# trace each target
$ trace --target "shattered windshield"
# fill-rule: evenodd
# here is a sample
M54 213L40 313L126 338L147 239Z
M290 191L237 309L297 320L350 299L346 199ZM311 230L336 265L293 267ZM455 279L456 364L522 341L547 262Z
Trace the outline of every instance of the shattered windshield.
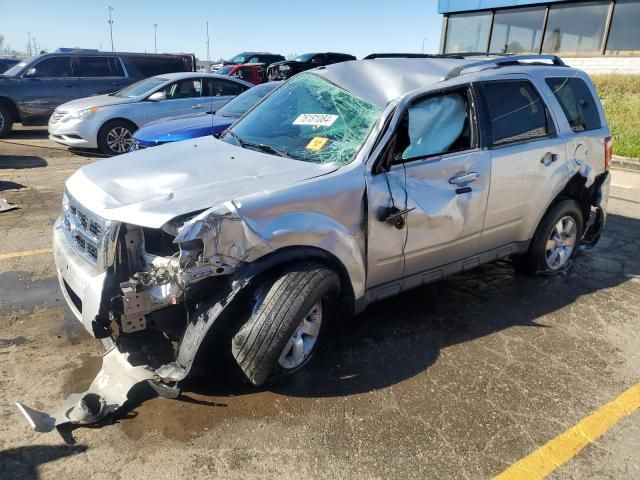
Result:
M352 161L382 112L381 108L366 101L314 74L304 73L294 77L271 95L241 120L224 136L222 140L247 148L251 148L278 155L316 163L335 163L344 165Z

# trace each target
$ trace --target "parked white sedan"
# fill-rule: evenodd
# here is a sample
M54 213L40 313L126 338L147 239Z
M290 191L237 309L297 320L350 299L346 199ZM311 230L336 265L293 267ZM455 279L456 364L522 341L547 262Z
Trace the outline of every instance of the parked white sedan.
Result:
M162 74L142 80L112 94L93 96L75 100L59 106L50 118L48 128L51 140L74 148L97 148L103 154L115 155L128 152L132 144L132 134L146 123L167 117L199 112L215 111L237 95L252 87L251 83L225 76L196 72Z

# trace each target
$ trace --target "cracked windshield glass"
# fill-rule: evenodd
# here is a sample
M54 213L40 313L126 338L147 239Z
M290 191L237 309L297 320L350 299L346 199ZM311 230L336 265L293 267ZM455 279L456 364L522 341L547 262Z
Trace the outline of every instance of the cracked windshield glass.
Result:
M382 110L378 107L342 89L314 74L302 74L289 81L238 123L223 139L227 142L277 155L318 163L335 163L344 165L352 161L380 115Z

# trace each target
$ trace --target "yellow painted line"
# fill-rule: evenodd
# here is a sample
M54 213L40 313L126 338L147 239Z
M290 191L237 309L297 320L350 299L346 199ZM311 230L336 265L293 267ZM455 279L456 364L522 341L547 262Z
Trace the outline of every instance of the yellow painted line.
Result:
M32 256L52 253L52 248L47 248L45 249L35 250L0 254L0 260L4 260L14 258Z
M40 171L27 168L23 169L14 169L14 171L10 173L0 173L0 177L15 176L31 175L38 174L49 174L70 173L75 172L81 167L80 165L77 169L54 170L46 170Z
M640 383L627 390L611 402L601 407L590 415L579 422L574 426L529 455L518 461L493 480L536 480L543 479L563 464L575 456L584 448L598 439L622 418L631 414L640 407Z

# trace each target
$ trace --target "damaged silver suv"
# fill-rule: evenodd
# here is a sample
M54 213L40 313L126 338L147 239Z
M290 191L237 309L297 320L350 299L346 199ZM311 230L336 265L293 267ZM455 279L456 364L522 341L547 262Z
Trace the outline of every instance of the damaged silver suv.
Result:
M72 312L105 347L102 370L86 392L71 397L59 411L47 415L17 403L35 430L48 431L61 423L93 423L122 405L134 384L147 381L161 394L175 397L205 339L214 336L240 374L257 386L298 370L312 357L328 321L342 313L357 313L373 302L500 258L511 257L517 269L534 275L566 271L581 247L595 244L603 231L610 179L608 171L613 140L589 76L552 56L374 58L331 65L294 76L236 122L222 138L198 138L86 165L67 180L62 215L55 224L53 242L61 288Z

